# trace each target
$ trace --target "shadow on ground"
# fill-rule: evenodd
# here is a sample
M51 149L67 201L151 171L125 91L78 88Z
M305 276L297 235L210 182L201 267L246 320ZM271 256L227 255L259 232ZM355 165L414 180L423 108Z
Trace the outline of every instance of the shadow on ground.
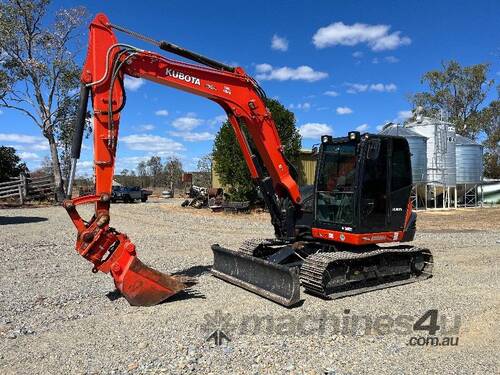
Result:
M172 275L182 275L192 277L197 277L202 275L210 271L212 267L211 265L196 265L198 266L193 266L185 269L174 272Z
M159 303L160 304L184 300L193 299L193 298L198 299L206 299L205 295L200 292L196 290L191 289L187 289L180 292L171 297L166 300ZM110 301L115 301L121 299L123 296L119 290L115 289L115 290L107 293L106 296Z
M45 217L29 216L18 216L4 217L0 216L0 225L21 224L34 223L39 222L46 221L49 219Z

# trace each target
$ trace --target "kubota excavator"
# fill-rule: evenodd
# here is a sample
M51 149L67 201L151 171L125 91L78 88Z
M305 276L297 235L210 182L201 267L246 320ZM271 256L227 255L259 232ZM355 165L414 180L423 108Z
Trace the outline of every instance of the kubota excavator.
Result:
M265 104L265 94L257 82L239 67L232 67L164 41L157 41L111 23L104 14L98 14L91 24L88 51L81 77L80 102L72 148L72 170L68 185L68 197L64 206L77 230L76 251L94 265L93 272L111 273L117 288L132 305L154 305L194 284L195 280L185 276L169 276L152 269L138 260L134 245L126 235L110 227L110 203L120 116L125 104L124 75L139 77L205 97L217 103L225 110L253 180L261 192L275 230L276 238L245 241L239 250L230 250L216 244L212 246L214 257L212 274L288 307L300 301L300 285L309 293L328 298L336 298L425 279L431 276L432 256L429 250L399 243L412 241L415 234L416 214L410 209L411 169L408 142L403 138L351 132L344 138L321 137L320 148L316 149L317 163L314 186L299 187L296 171L286 158L275 124ZM89 93L92 99L95 182L95 195L71 198L71 192L82 143ZM169 59L159 54L118 42L113 30L121 31L155 45L161 49L198 63L192 64ZM75 209L81 204L95 204L95 215L88 221L83 220Z

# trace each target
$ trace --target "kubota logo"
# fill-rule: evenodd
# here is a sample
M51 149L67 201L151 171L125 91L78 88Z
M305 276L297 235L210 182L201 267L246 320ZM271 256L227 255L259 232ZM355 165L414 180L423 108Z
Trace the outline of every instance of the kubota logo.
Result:
M200 79L196 77L174 70L170 68L166 68L166 75L186 82L195 84L196 85L200 85Z

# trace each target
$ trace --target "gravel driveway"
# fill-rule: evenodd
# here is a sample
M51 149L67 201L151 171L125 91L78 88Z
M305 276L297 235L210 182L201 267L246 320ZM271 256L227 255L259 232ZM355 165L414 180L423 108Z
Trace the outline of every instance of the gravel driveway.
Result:
M91 273L91 265L73 251L75 231L62 207L0 210L0 373L46 374L51 373L214 373L287 373L304 374L415 373L422 372L447 374L498 373L500 347L498 336L499 296L500 209L464 210L420 214L416 244L433 249L435 264L433 278L423 282L328 302L303 293L304 303L299 307L288 309L210 276L209 270L212 260L210 246L213 242L234 248L247 238L273 236L267 214L231 215L181 208L179 199L168 201L112 205L112 226L127 233L136 245L141 260L161 271L185 273L199 278L199 284L190 292L155 307L133 307L114 293L112 280L108 275ZM426 311L436 309L440 327L436 337L458 339L455 346L423 344L427 331L413 331L413 325ZM412 337L423 337L418 345L411 345ZM223 344L215 345L217 335Z

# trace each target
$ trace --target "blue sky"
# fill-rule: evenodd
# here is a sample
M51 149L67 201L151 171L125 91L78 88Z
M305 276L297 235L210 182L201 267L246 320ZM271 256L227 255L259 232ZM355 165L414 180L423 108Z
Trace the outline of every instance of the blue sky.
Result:
M492 63L490 76L500 82L500 2L492 0L466 1L261 1L243 2L169 1L141 2L142 8L134 1L54 1L50 8L54 11L62 7L84 5L93 16L100 11L106 13L112 22L157 39L164 39L224 62L239 65L258 79L269 97L275 97L296 114L297 124L304 137L302 146L309 147L325 132L340 136L355 128L375 132L378 126L388 121L401 120L410 108L407 98L408 94L421 90L420 78L425 71L439 68L442 60L457 59L461 64ZM181 158L186 170L195 170L198 157L211 152L214 136L225 117L223 110L210 101L147 81L129 81L127 85L127 105L122 114L118 152L117 171L134 168L138 162L155 154L165 157L175 155ZM37 127L25 117L11 110L0 109L0 145L15 146L31 168L36 168L49 150ZM90 140L86 140L80 165L81 173L91 173L92 152ZM117 32L119 40L156 51L154 47ZM496 93L492 89L489 100L493 99Z

